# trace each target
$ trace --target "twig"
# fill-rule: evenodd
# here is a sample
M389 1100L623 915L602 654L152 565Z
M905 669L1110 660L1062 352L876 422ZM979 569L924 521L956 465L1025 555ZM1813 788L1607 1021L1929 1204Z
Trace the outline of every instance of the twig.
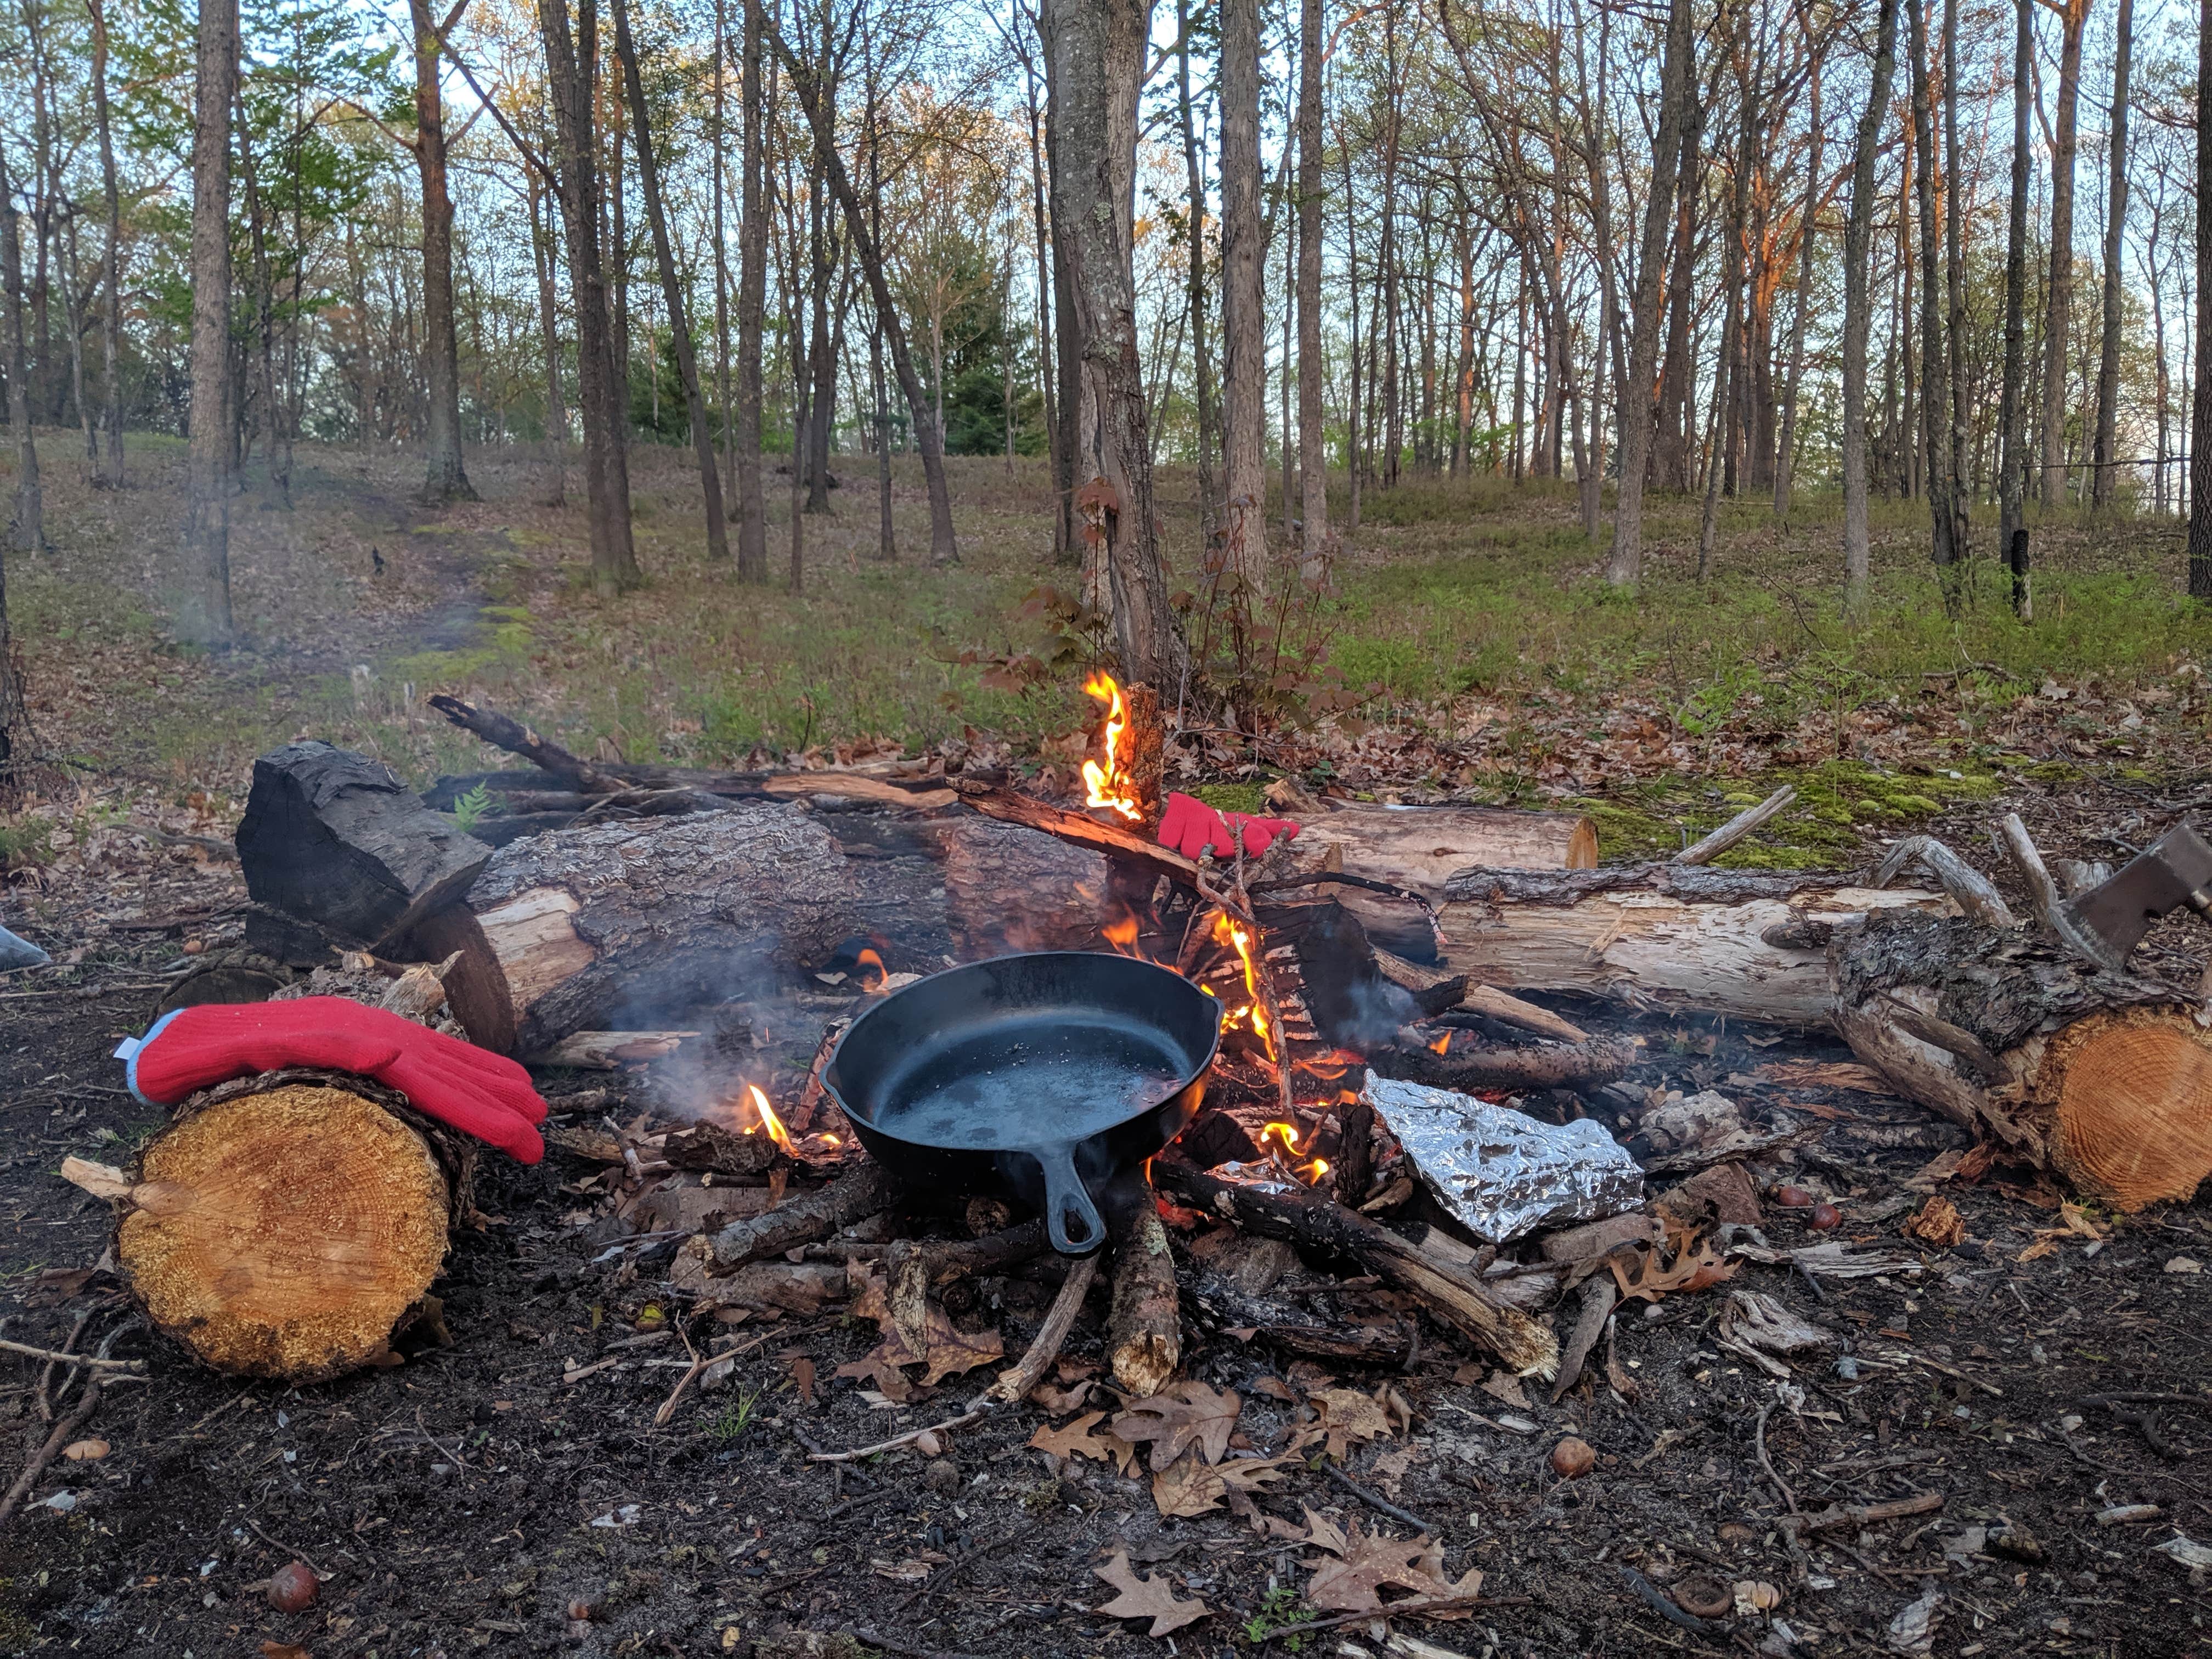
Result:
M0 1338L0 1351L74 1367L84 1367L105 1370L144 1374L148 1369L143 1359L113 1359L70 1352L66 1350L51 1350Z
M1682 1629L1705 1637L1718 1638L1727 1636L1727 1627L1687 1612L1634 1567L1623 1565L1618 1569L1623 1583L1654 1613Z
M1947 893L1967 916L1992 927L2009 929L2018 923L1993 884L1942 841L1925 834L1904 837L1894 844L1878 866L1869 884L1877 890L1887 887L1910 862L1917 860L1935 875Z
M1443 1612L1467 1609L1534 1605L1533 1598L1523 1596L1490 1597L1455 1595L1422 1598L1383 1604L1379 1610L1350 1613L1275 1629L1260 1638L1259 1647L1309 1632L1339 1627L1349 1624L1407 1617L1424 1617Z
M326 1580L336 1576L333 1572L325 1571L301 1551L267 1533L258 1522L248 1516L246 1524L264 1541L281 1553L292 1556L313 1571L318 1578Z
M871 1626L854 1627L854 1635L861 1644L878 1649L902 1659L974 1659L974 1656L951 1650L939 1650L921 1647L884 1636Z
M1679 865L1695 866L1705 864L1745 839L1796 801L1797 793L1793 785L1785 785L1757 805L1744 811L1675 855L1671 862Z
M76 1409L58 1424L0 1501L0 1530L4 1530L19 1512L24 1499L42 1474L90 1419L99 1402L105 1379L95 1373L87 1377Z
M809 1462L834 1463L855 1462L913 1443L926 1435L939 1435L973 1425L990 1414L996 1403L987 1394L961 1414L879 1443L841 1452L809 1452Z
M1376 1511L1429 1535L1437 1535L1441 1530L1416 1515L1390 1502L1354 1481L1334 1463L1323 1462L1322 1471L1331 1480Z
M973 1565L988 1557L1002 1557L1006 1550L1039 1531L1055 1513L1049 1510L984 1548L973 1549L893 1607L893 1614L902 1614L908 1608L941 1592L965 1574Z
M678 1321L678 1328L690 1355L690 1364L657 1412L652 1426L656 1429L664 1427L672 1416L681 1398L694 1381L713 1361L713 1356L702 1356L693 1346L688 1333Z
M1099 1268L1100 1254L1096 1251L1074 1261L1035 1339L1019 1363L999 1378L984 1397L1014 1405L1024 1399L1045 1371L1056 1359Z

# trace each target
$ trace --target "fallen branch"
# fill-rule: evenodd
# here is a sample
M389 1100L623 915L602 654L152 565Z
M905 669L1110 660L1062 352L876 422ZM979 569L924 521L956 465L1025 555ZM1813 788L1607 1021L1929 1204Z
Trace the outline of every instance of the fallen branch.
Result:
M2000 849L2007 854L2031 892L2039 918L2066 949L2089 964L2117 973L2126 972L2126 959L2077 926L2068 913L2057 886L2018 813L2007 813L1992 837Z
M610 796L630 787L626 781L602 770L528 727L496 711L480 708L459 698L443 694L433 694L427 701L453 724L468 731L496 747L527 759L543 770L569 781L579 793Z
M1048 804L1000 786L957 777L945 780L965 804L990 817L1038 830L1069 842L1114 857L1131 860L1187 887L1202 888L1198 864L1135 833Z
M1115 1255L1107 1352L1110 1370L1117 1383L1133 1398L1147 1398L1162 1391L1179 1364L1182 1349L1178 1290L1171 1250L1149 1180L1139 1170L1126 1192L1116 1190L1105 1207Z
M1946 1501L1942 1494L1930 1492L1871 1504L1834 1506L1811 1515L1798 1514L1781 1517L1778 1525L1802 1533L1823 1531L1841 1527L1859 1528L1941 1510Z
M0 1501L0 1530L4 1530L20 1510L28 1492L63 1450L88 1424L98 1405L105 1379L98 1374L88 1376L76 1409L57 1425Z
M0 1339L0 1352L66 1365L143 1375L147 1370L146 1362L140 1359L115 1359L38 1347L9 1340Z
M894 1183L881 1165L868 1160L815 1192L791 1200L760 1215L733 1223L711 1237L711 1271L720 1275L798 1246L818 1242L840 1229L887 1207L894 1195Z
M1451 1090L1500 1089L1522 1091L1607 1082L1621 1078L1636 1062L1638 1054L1632 1042L1607 1038L1577 1043L1545 1043L1520 1048L1481 1046L1442 1054L1418 1043L1382 1050L1370 1056L1370 1068L1387 1078Z
M1222 1180L1184 1163L1163 1159L1153 1163L1153 1180L1194 1207L1234 1221L1247 1231L1355 1260L1503 1360L1519 1376L1554 1376L1559 1357L1557 1340L1547 1327L1503 1303L1464 1271L1422 1252L1404 1238L1340 1204L1305 1193L1276 1193Z
M1744 811L1678 854L1671 861L1676 865L1696 866L1705 864L1744 840L1794 802L1797 794L1794 786L1785 785L1759 804Z
M2017 922L1994 884L1942 841L1928 835L1914 835L1899 840L1884 858L1870 882L1876 890L1888 887L1910 862L1917 861L1933 875L1964 914L1992 927L2011 928Z

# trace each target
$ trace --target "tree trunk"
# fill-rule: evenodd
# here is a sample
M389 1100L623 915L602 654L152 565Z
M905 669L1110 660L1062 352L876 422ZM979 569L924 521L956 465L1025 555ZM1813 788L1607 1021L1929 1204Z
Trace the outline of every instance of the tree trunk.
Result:
M1224 374L1224 580L1230 584L1231 612L1248 619L1267 587L1264 442L1267 342L1262 303L1262 246L1260 209L1261 164L1259 151L1260 31L1258 0L1222 0L1220 53L1222 121L1220 152Z
M1847 614L1856 619L1864 617L1868 599L1869 548L1866 419L1867 350L1871 320L1870 256L1881 131L1886 118L1894 70L1898 0L1880 0L1875 48L1867 107L1860 120L1854 154L1851 201L1845 242L1842 453Z
M876 440L878 518L878 558L885 562L896 562L896 546L892 510L890 418L883 346L883 322L871 312L870 362L873 428ZM871 230L880 244L882 185L878 97L872 68L868 89L867 131L870 181ZM1038 246L1041 345L1049 329L1044 323L1045 246L1041 239ZM1056 455L1059 436L1049 406L1049 378L1048 374L1047 422L1050 444ZM1032 96L1031 150L1033 170L1042 165L1036 152L1034 100ZM1037 193L1036 210L1040 238L1042 233L1042 179L1033 179Z
M409 0L414 46L416 130L414 149L421 186L426 394L428 401L424 500L433 502L478 499L464 467L459 411L459 380L452 259L453 209L447 186L447 160L440 83L442 40L457 24L468 0L458 0L441 22L434 16L429 0Z
M1024 35L1016 36L1022 63L1027 116L1036 292L1036 330L1048 473L1054 495L1053 554L1055 562L1066 562L1072 556L1066 479L1067 429L1061 417L1057 356L1060 334L1066 325L1064 315L1055 321L1054 254L1048 224L1042 114L1036 72ZM874 180L872 199L880 200L880 174ZM1184 97L1188 97L1186 52Z
M902 315L890 291L880 248L836 147L836 135L817 78L798 59L779 31L770 28L766 35L789 73L812 133L819 164L842 211L890 349L894 368L908 405L917 438L931 507L933 566L944 566L959 562L944 459L943 437L927 392L915 370Z
M767 578L764 492L762 473L763 331L767 263L766 212L763 191L766 131L763 75L764 65L763 0L743 0L740 269L738 297L738 399L735 440L738 519L738 574L743 581L764 582Z
M546 395L544 419L545 447L550 475L544 498L547 506L565 507L565 455L568 435L568 417L562 383L555 283L557 264L550 204L544 203L539 174L534 167L526 167L527 198L533 246L533 264L538 289L539 324L545 376ZM541 204L548 210L541 220Z
M234 477L228 307L231 270L229 230L229 118L239 70L237 0L202 0L197 28L197 74L193 150L192 292L187 516L183 538L184 585L176 621L182 637L203 646L227 646L234 637L228 570L229 510Z
M1821 186L1825 137L1821 106L1821 70L1825 46L1818 46L1809 70L1808 152L1807 181L1799 228L1800 242L1796 298L1790 330L1773 492L1774 514L1778 520L1787 518L1794 482L1797 409L1804 362L1806 327L1811 302L1817 210Z
M1220 501L1215 468L1218 453L1212 357L1207 325L1210 313L1206 278L1206 238L1207 198L1197 143L1189 70L1191 28L1188 0L1178 0L1178 109L1186 175L1186 206L1188 252L1187 297L1194 346L1194 374L1200 544L1204 544L1219 526ZM1040 222L1040 251L1042 255L1043 228Z
M1939 222L1935 197L1936 172L1927 9L1932 0L1907 0L1910 11L1913 131L1918 160L1917 198L1922 294L1921 322L1923 373L1921 408L1934 561L1942 579L1947 609L1956 607L1959 596L1956 568L1964 553L1957 543L1950 430L1953 422L1945 334Z
M597 49L595 0L580 0L575 32L571 33L565 0L539 0L539 16L555 116L554 152L576 319L580 403L583 420L594 588L609 597L641 580L633 540L625 437L624 380L617 360L601 250L598 162L592 118Z
M2076 118L2082 44L2090 0L2062 0L2063 30L2057 109L2052 145L2051 262L2045 332L2045 359L2040 415L2041 471L2039 498L2046 512L2063 502L2067 478L2065 430L2069 334L2073 289L2072 252L2075 165L2077 147Z
M9 415L16 455L17 483L11 527L13 545L21 551L38 552L46 548L43 530L43 499L32 418L32 394L27 345L21 237L13 183L7 172L4 151L0 149L0 287L3 287L6 313Z
M1639 255L1630 354L1628 403L1619 444L1620 464L1613 538L1607 569L1607 580L1616 586L1633 586L1642 576L1642 501L1653 427L1652 381L1657 362L1666 244L1692 86L1694 42L1689 0L1670 0L1661 89L1661 106Z
M611 0L616 45L629 96L641 185L669 319L672 349L684 393L703 493L708 556L715 564L725 562L730 556L719 468L702 391L683 284L669 236L660 187L659 164L653 148L646 97L629 21L627 0Z
M2187 546L2189 592L2193 599L2212 601L2212 216L2200 211L2195 217L2195 355L2189 471L2190 516ZM2200 0L2196 109L2196 200L2200 203L2212 201L2212 0Z
M732 422L731 348L728 306L729 276L726 223L726 105L725 79L727 54L726 0L715 0L712 88L712 189L711 236L713 247L715 321L717 418L724 472L721 492L725 514L724 538L726 550L728 505L736 496L734 429Z
M88 0L92 26L91 81L106 216L106 238L103 275L104 283L102 398L106 440L96 481L111 488L121 488L125 477L119 356L121 349L120 234L119 191L112 144L106 72L108 49L106 0Z
M2128 203L2128 106L2131 46L2132 0L2120 0L2115 27L2115 65L2110 120L2109 196L2104 256L2103 308L2094 459L2093 502L2100 508L2113 501L2118 477L2116 445L2124 291L2121 267Z
M2033 618L2028 544L2023 523L2027 472L2025 402L2027 392L2026 276L2029 184L2032 167L2029 101L2033 48L2033 9L2036 0L2014 0L2015 40L2013 74L2013 142L2009 189L1999 448L2000 553L2011 573L2011 601L2016 615L2023 623Z
M1132 266L1136 102L1149 24L1150 0L1051 0L1041 17L1054 121L1056 215L1054 242L1066 261L1069 307L1060 313L1061 331L1079 343L1082 381L1078 439L1072 453L1085 534L1099 550L1109 577L1118 652L1124 678L1167 691L1182 684L1188 652L1171 609L1158 542ZM1238 512L1232 472L1228 513Z
M1837 1025L1858 1054L1906 1093L1996 1145L2003 1155L2053 1170L2081 1193L2130 1212L2161 1199L2187 1201L2212 1167L2212 1039L2197 1025L2196 1000L2160 982L2088 967L2044 937L1965 919L1892 912L1836 940Z
M1958 0L1945 0L1943 19L1945 288L1947 301L1947 382L1949 395L1946 410L1948 445L1948 479L1952 555L1961 565L1971 555L1968 448L1969 401L1964 228L1966 179L1959 137Z

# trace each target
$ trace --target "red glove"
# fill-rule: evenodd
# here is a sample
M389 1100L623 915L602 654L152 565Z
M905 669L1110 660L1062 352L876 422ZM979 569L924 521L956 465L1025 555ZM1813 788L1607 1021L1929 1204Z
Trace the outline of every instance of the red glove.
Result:
M319 1066L370 1077L403 1092L414 1107L436 1120L503 1150L524 1164L538 1163L544 1150L537 1127L548 1111L520 1063L436 1032L392 1012L337 997L313 997L263 1004L193 1006L164 1015L144 1039L119 1048L133 1093L150 1105L173 1105L198 1090L235 1078L294 1066Z
M1278 835L1294 837L1301 826L1286 819L1258 817L1239 812L1222 813L1187 793L1170 793L1158 833L1158 842L1194 860L1209 843L1217 857L1234 858L1237 843L1231 839L1233 828L1249 857L1263 855Z

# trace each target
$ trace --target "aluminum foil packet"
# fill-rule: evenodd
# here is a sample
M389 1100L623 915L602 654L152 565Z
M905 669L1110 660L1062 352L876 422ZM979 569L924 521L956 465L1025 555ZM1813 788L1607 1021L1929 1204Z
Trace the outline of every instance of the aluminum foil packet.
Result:
M1381 1078L1370 1073L1361 1094L1398 1139L1417 1176L1442 1206L1480 1237L1499 1247L1533 1231L1598 1219L1638 1208L1644 1200L1643 1170L1597 1121L1584 1119L1558 1127L1455 1091Z

